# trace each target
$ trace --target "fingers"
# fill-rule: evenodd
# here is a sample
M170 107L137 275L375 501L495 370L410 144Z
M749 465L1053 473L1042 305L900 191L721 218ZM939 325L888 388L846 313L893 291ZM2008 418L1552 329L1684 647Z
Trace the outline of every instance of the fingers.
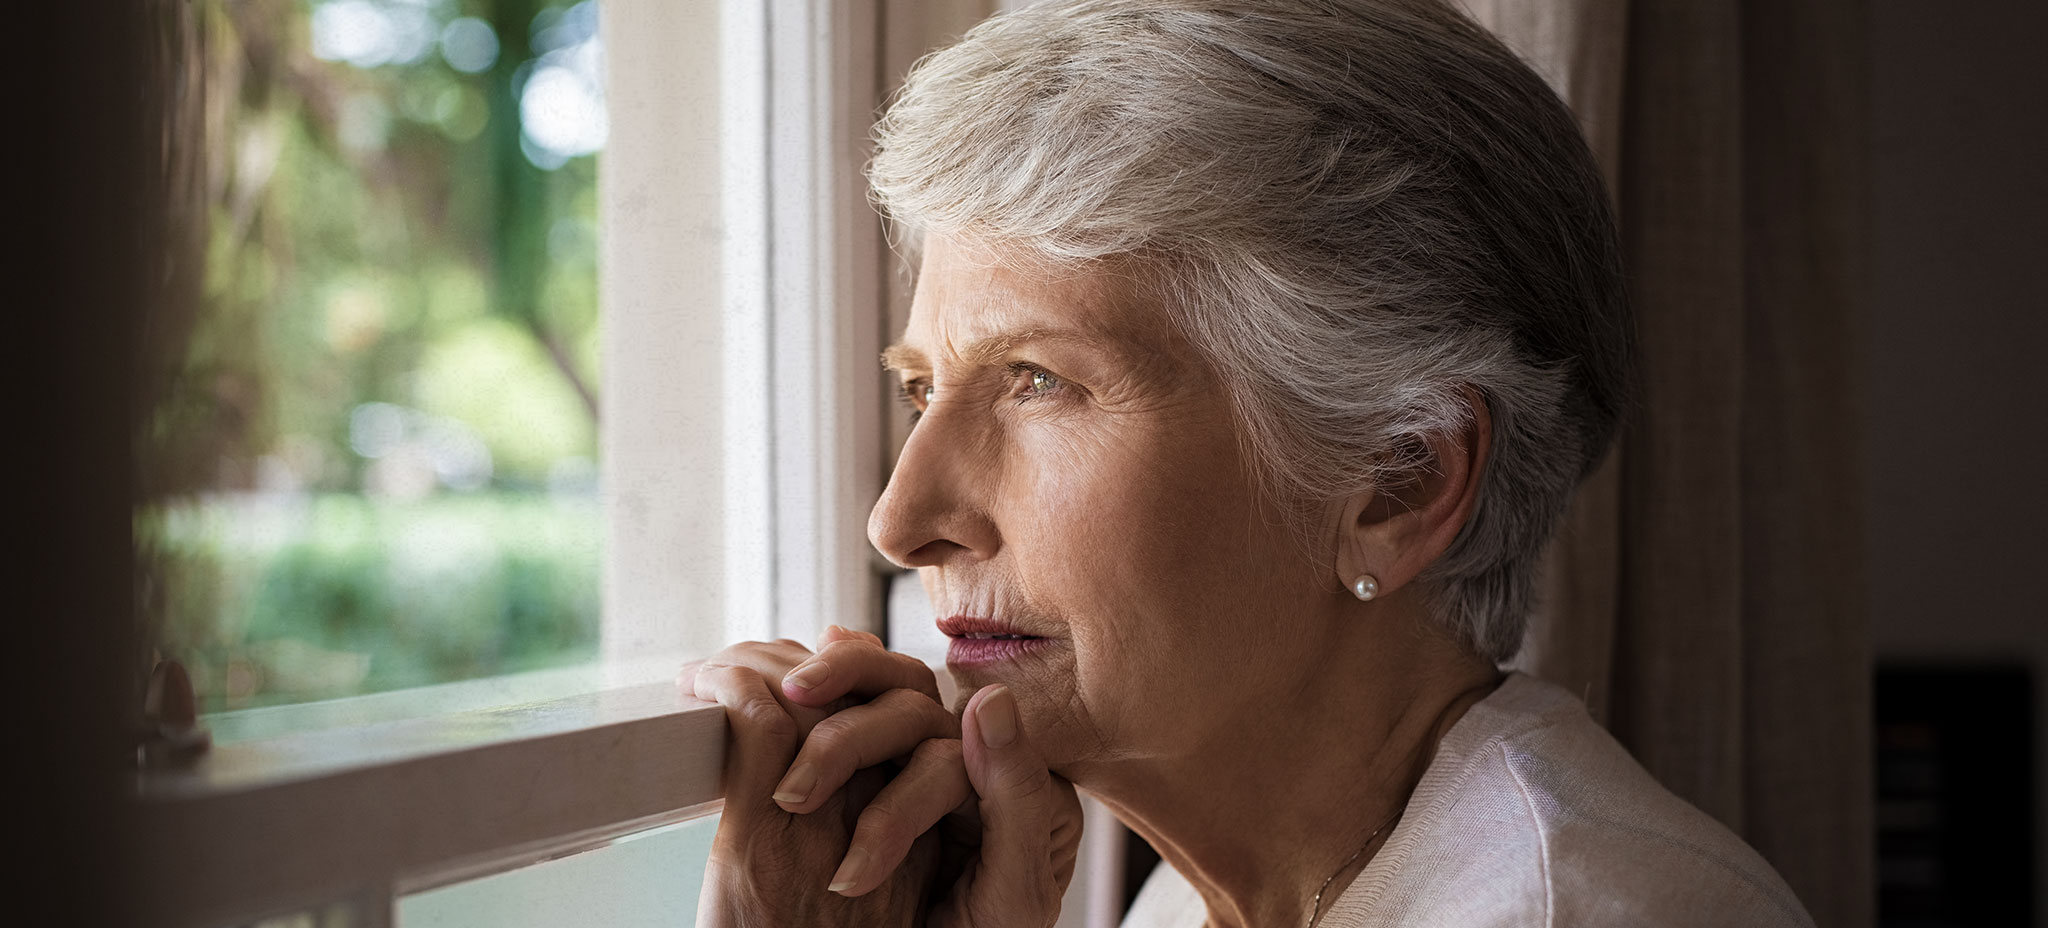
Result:
M709 658L686 664L678 674L677 683L680 692L694 695L696 676L708 668L724 666L739 666L750 667L773 679L778 679L791 667L810 657L813 653L799 643L789 639L780 639L773 642L743 642L729 646Z
M856 771L911 754L920 744L931 739L958 739L958 721L939 704L917 692L899 689L888 691L869 702L841 710L812 727L788 772L776 787L772 798L786 810L795 813L810 813L840 788Z
M956 739L932 739L919 744L910 761L862 811L849 842L849 850L827 889L850 897L862 895L883 884L910 853L913 843L951 812L974 797L963 763L961 742Z
M725 708L728 725L728 749L724 773L725 816L746 816L760 810L775 810L768 797L797 749L798 727L761 674L748 668L731 666L701 667L692 677L693 692L698 698L716 702Z
M812 651L789 638L771 642L748 641L732 645L698 663L699 672L706 668L729 666L748 667L771 679L778 679L792 667L812 657Z
M1052 915L1058 912L1061 892L1051 846L1055 819L1074 798L1051 773L1024 733L1014 694L1002 684L992 684L973 695L963 719L964 765L976 793L983 830L979 865L968 902L970 912L1001 913Z
M822 644L820 651L792 668L782 680L782 691L792 702L810 706L821 706L846 696L867 697L897 689L914 690L938 704L940 697L935 675L920 659L884 650L878 639L855 632L847 632L858 637L840 638Z
M876 635L868 632L851 629L834 624L828 625L820 637L820 647L841 640L857 640L864 641L879 647L884 646L882 639Z
M771 690L798 725L800 735L842 705L831 703L814 706L801 705L790 699L778 684L791 667L810 657L813 653L796 641L782 639L772 642L743 642L728 647L709 658L684 666L678 677L679 690L695 696L696 678L718 668L736 667L749 670L769 680Z

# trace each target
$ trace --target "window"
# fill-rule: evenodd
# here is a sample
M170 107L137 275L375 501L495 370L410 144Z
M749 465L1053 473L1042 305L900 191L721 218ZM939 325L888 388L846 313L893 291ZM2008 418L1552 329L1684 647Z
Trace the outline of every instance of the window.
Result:
M437 469L423 497L350 496L356 511L427 501L470 504L516 487L536 509L582 493L594 504L546 532L601 532L600 557L577 540L603 609L544 655L387 682L390 691L271 708L230 701L221 682L213 706L252 706L208 718L217 746L193 767L152 771L142 779L142 844L152 919L160 924L500 924L493 911L546 922L546 900L588 899L615 924L675 922L694 899L685 880L654 885L633 875L700 862L717 807L723 711L677 697L670 682L677 664L734 640L786 636L810 641L825 622L881 630L891 569L865 543L865 515L884 482L893 414L876 354L908 302L860 178L871 119L891 81L919 54L992 11L987 3L622 0L552 8L435 0L279 0L294 22L432 18L435 48L409 64L358 65L397 55L354 32L306 36L311 63L381 92L389 127L409 127L406 105L438 120L439 102L403 102L413 71L527 109L525 93L559 80L562 105L590 116L589 60L545 57L601 51L603 115L518 134L519 171L568 187L540 245L542 279L586 271L596 288L586 331L570 316L537 329L491 328L529 362L490 381L497 392L474 417L525 409L517 392L554 376L556 407L597 409L588 433L518 479L494 449L489 482L457 486ZM355 477L458 419L490 441L458 408L424 401L418 370L329 418L331 435L354 437L359 406L365 446L346 445ZM596 332L566 352L589 378L578 390L537 332L573 332ZM141 514L146 536L175 549L187 514L167 508ZM435 279L382 266L356 275L401 294ZM497 598L512 571L460 571ZM1066 923L1089 923L1079 878ZM474 74L459 68L482 62L486 26L499 56ZM427 264L432 256L408 247L387 260ZM481 532L502 549L511 531L494 522ZM452 134L426 122L405 132ZM371 670L357 690L384 688Z
M259 4L205 0L186 7L186 115L172 141L191 165L194 296L186 313L155 332L159 385L141 458L149 495L135 516L155 646L190 669L203 709L219 711L381 691L575 663L598 653L601 516L598 495L597 154L607 136L596 0L549 5L537 0L275 0Z

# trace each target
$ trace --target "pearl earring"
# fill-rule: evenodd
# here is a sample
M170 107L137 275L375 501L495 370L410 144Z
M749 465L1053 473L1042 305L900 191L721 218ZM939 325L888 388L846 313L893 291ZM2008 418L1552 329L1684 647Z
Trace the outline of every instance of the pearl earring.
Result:
M1359 601L1370 601L1376 597L1378 590L1378 581L1372 574L1363 574L1356 579L1351 586L1351 590Z

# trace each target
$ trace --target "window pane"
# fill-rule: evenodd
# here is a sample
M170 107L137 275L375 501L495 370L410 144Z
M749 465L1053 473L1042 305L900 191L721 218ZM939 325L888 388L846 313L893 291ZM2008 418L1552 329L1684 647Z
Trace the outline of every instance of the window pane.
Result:
M593 850L462 883L399 898L395 923L402 928L517 928L525 926L602 925L612 928L661 928L692 923L718 817L712 816L644 832Z
M597 4L502 0L195 0L170 163L188 165L197 300L151 324L151 423L139 449L145 502L135 516L144 613L161 656L186 663L205 711L302 701L564 665L596 655L602 517L597 495L598 342L595 155L607 136Z

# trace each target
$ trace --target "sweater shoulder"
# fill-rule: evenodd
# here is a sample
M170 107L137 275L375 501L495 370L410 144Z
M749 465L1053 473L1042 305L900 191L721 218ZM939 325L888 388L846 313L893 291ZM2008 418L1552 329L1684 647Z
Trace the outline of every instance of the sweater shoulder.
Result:
M1523 925L1811 926L1811 919L1776 871L1727 827L1664 788L1567 692L1518 673L1458 724L1473 727L1448 738L1408 808L1416 826L1360 877L1341 902L1357 902L1354 925L1486 924Z

